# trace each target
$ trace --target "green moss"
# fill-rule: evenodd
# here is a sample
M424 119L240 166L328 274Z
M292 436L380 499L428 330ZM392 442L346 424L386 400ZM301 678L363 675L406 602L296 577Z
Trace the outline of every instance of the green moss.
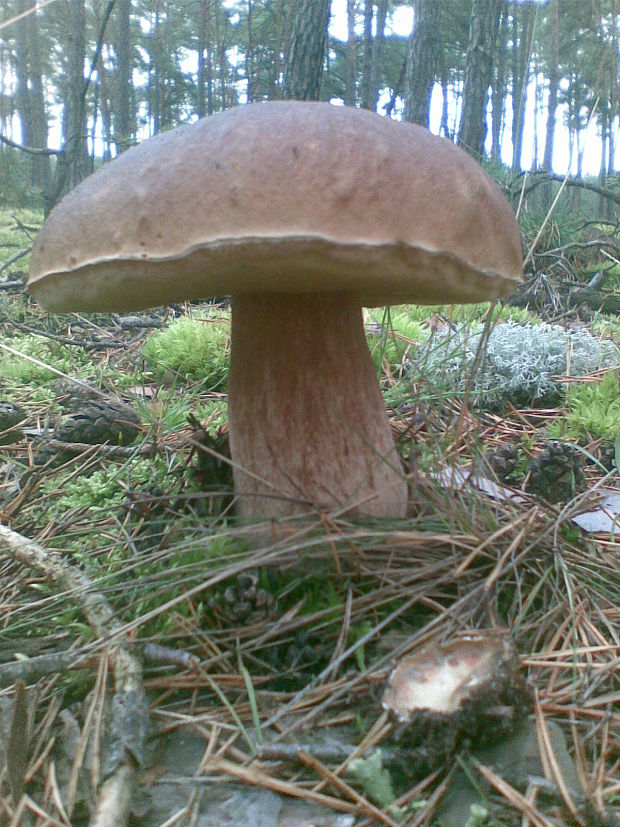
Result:
M228 314L217 313L214 311L212 315L199 319L188 317L182 317L173 321L165 328L149 335L143 347L143 354L153 367L158 378L170 371L179 376L181 380L199 381L211 389L224 389L228 378L230 350L230 318Z
M548 428L549 435L554 438L573 437L577 439L602 438L614 441L620 430L620 392L618 371L609 371L600 382L590 382L569 386L566 395L568 411L566 416L550 424Z
M425 339L427 335L422 324L416 319L412 318L408 308L397 309L383 308L374 310L369 312L369 320L366 325L366 332L368 344L376 368L379 373L385 361L392 367L400 365L415 345Z
M49 368L73 375L79 367L83 373L84 368L92 364L86 355L79 349L67 347L57 341L33 334L25 335L13 335L5 340L5 344L22 354L23 358L11 352L0 351L0 377L6 385L21 385L29 383L46 384L57 380L59 375Z
M120 507L125 499L126 487L132 490L139 489L152 484L156 481L162 482L168 478L169 469L162 458L145 459L137 457L121 465L109 465L88 475L82 474L67 482L62 484L62 494L55 496L59 482L53 477L43 483L42 490L49 497L47 509L48 514L52 512L63 514L71 510L88 511L94 519L102 513L106 515Z
M591 329L593 333L602 336L612 338L615 342L620 342L620 320L618 316L598 313L591 323Z

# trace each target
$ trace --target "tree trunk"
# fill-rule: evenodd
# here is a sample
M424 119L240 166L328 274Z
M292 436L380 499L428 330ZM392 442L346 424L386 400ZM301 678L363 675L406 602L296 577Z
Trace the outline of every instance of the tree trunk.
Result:
M380 81L382 76L385 45L385 29L387 16L388 0L379 0L377 6L376 31L372 47L372 60L371 83L370 95L371 107L373 111L377 111L379 89Z
M209 11L210 0L200 0L199 37L198 56L197 79L197 113L199 117L204 117L207 113L206 99L207 77L205 54L208 47L209 29Z
M535 15L535 5L529 2L523 3L515 1L513 12L513 74L512 92L513 114L512 129L513 147L512 170L520 169L522 151L525 114L527 95L529 59L532 39ZM523 8L524 18L519 32L517 9Z
M330 0L300 0L296 7L288 53L285 64L282 92L282 97L286 99L309 100L318 100L327 45L327 32L329 20Z
M57 170L64 165L61 178L57 180L54 196L56 198L75 187L88 173L88 163L86 137L87 133L87 114L83 92L85 83L84 70L86 51L86 17L84 0L69 0L65 5L66 21L66 81L64 85L63 134L63 144L65 152L64 164L57 165Z
M356 100L356 62L356 46L355 23L355 0L347 0L347 31L348 37L347 41L346 62L345 95L345 105L351 106L355 106Z
M506 67L508 36L508 15L507 4L504 0L501 17L500 32L496 50L496 63L492 96L492 143L491 156L494 161L501 162L501 137L504 118L504 111L506 91Z
M253 26L252 13L253 11L252 0L247 0L247 17L246 15L248 37L247 35L247 46L245 52L246 86L247 103L251 103L255 100L254 93L254 67Z
M473 0L471 11L468 45L466 59L463 98L463 108L458 143L474 156L479 158L483 154L486 135L486 116L488 92L492 79L495 46L503 0Z
M215 34L217 53L217 59L219 66L220 96L220 108L225 110L228 106L228 101L229 97L228 90L228 83L227 60L226 49L221 31L220 18L221 7L220 6L220 0L216 0L214 13L215 15Z
M364 13L363 47L362 68L361 99L361 107L367 109L372 109L374 102L372 95L372 49L373 45L372 28L373 12L374 8L372 0L365 0Z
M22 129L22 143L27 147L47 149L48 131L42 75L43 71L40 53L40 40L37 13L31 13L16 23L16 53L17 103ZM39 155L30 158L32 185L48 196L51 189L51 177L49 156ZM26 10L27 6L25 0L19 0L16 9L18 14Z
M416 0L414 26L408 45L404 85L404 119L428 127L432 91L436 72L438 48L439 7L436 0Z
M131 0L117 0L116 9L116 38L115 49L116 53L115 92L115 135L117 151L121 152L133 143L134 129L134 121L131 98L132 86L132 52L130 22Z
M601 136L601 155L598 179L599 187L606 188L608 167L607 168L608 152L609 126L610 114L607 108L606 100L603 104L599 117ZM597 207L597 213L600 218L607 218L607 199L599 196Z
M549 89L547 108L547 115L545 148L542 166L543 170L552 172L553 149L556 121L556 114L558 99L559 69L559 17L558 0L550 0L549 9L550 37L549 67L548 71Z
M149 53L150 58L149 65L148 95L149 109L149 113L151 124L151 131L153 135L158 134L161 128L161 85L162 81L160 68L161 38L160 11L160 5L158 1L155 6L155 14L150 43Z

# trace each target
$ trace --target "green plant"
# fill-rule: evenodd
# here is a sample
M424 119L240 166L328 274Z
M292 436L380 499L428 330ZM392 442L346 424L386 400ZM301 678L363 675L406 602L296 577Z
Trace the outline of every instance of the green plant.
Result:
M184 316L173 321L163 329L150 334L144 344L143 354L153 367L159 379L168 371L178 374L181 380L199 381L211 389L223 389L227 381L229 368L230 346L230 317L226 314L214 313L200 319Z
M564 417L556 420L548 426L548 434L554 438L573 437L577 439L602 438L614 441L620 431L620 393L618 371L609 371L600 382L587 382L582 384L569 386L566 395L568 411Z
M610 338L617 342L620 341L620 320L617 316L607 315L601 313L597 313L590 326L593 333L597 334L601 336Z
M66 346L54 340L33 334L21 335L17 334L10 337L6 342L13 350L23 354L23 358L12 352L0 351L0 377L9 385L23 385L29 383L46 384L58 380L58 375L50 367L62 372L72 374L78 366L82 369L86 366L91 366L91 362L83 352Z
M400 365L414 347L416 343L424 340L427 335L422 324L416 319L412 318L409 307L395 309L385 308L369 311L369 320L366 325L367 341L375 367L379 373L385 360L392 367Z
M4 145L0 150L0 203L17 207L24 207L28 205L40 205L42 201L41 194L31 185L31 168L33 160L22 152Z

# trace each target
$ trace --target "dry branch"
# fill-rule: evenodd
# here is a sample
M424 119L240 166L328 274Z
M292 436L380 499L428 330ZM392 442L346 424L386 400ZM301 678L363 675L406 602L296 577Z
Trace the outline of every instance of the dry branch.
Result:
M65 561L58 552L45 549L35 542L4 526L0 526L0 543L11 556L31 568L43 574L54 585L58 587L75 601L98 638L102 642L112 635L118 637L111 650L114 667L115 689L115 700L121 709L130 710L138 721L145 716L144 694L141 665L124 644L125 637L122 633L122 627L106 598L96 589L90 579L78 569ZM135 741L124 745L124 757L100 789L98 805L90 827L105 827L112 824L121 827L128 819L136 766L142 752L142 738L147 726L139 724L132 728L131 736Z

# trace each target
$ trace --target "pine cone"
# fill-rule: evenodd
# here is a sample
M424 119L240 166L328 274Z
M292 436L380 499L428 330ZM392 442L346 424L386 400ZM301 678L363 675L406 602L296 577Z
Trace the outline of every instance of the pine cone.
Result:
M605 442L600 446L599 453L599 460L604 467L610 472L616 465L616 452L614 443L608 442L610 443Z
M23 432L17 426L26 419L26 415L23 410L13 403L6 401L0 400L0 445L5 445L20 441L23 437Z
M532 460L528 468L529 480L527 487L528 492L544 497L548 502L555 503L567 500L584 490L586 485L583 470L583 457L571 443L551 442L541 452L538 456Z
M53 433L53 439L68 443L85 443L95 445L108 442L113 445L130 445L135 439L139 431L139 417L133 408L125 403L109 399L90 399L64 421ZM66 452L56 450L45 443L36 454L35 465L43 465L53 458L55 466L67 460Z
M127 404L108 399L92 399L84 404L63 423L54 434L55 439L66 442L81 442L91 444L97 444L108 442L115 445L130 445L136 437L138 432L139 419L135 411Z
M274 610L275 601L273 596L258 585L259 580L257 571L244 571L236 577L232 584L227 587L219 604L219 608L232 623L249 625L265 619L271 616Z
M519 447L513 444L506 444L496 449L489 454L487 459L488 463L500 482L505 483L514 481L518 466L519 456Z

